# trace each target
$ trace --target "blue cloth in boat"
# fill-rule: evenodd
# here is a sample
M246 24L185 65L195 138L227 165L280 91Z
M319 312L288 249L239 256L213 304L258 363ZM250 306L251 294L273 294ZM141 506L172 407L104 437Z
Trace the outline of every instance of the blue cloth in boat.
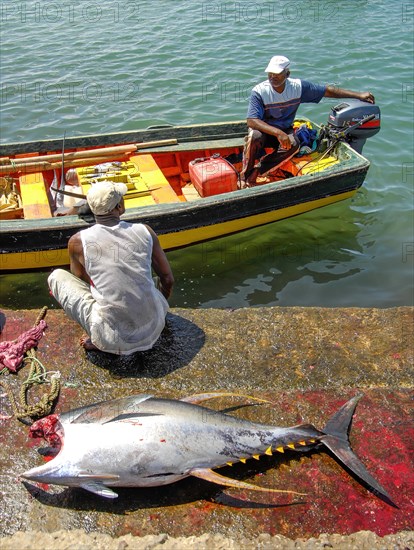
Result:
M296 135L299 140L301 148L303 146L310 147L312 150L315 141L317 137L317 131L313 129L308 128L304 123L296 131Z
M317 130L309 128L306 124L303 124L296 129L295 134L299 141L300 145L300 150L297 156L301 156L305 154L308 154L315 150L317 146Z

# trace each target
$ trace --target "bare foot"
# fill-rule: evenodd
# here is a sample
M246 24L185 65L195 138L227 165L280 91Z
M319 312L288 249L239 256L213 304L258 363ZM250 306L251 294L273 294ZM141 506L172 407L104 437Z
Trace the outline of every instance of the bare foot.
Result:
M92 351L99 350L91 341L89 337L86 335L85 335L80 338L80 344L84 349L88 351Z
M270 177L266 176L258 176L255 184L258 185L272 182L272 180Z

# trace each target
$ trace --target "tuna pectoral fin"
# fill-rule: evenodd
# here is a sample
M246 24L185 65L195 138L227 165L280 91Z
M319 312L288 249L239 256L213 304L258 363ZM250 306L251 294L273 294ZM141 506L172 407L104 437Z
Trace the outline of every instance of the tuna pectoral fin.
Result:
M86 481L80 485L80 487L90 492L102 497L109 498L113 499L119 496L111 489L107 487L102 483L97 481Z
M98 474L80 473L77 477L81 479L84 478L84 480L79 486L88 491L103 497L113 499L118 497L117 493L116 493L111 489L104 485L105 481L115 481L119 479L119 475L107 474Z
M330 419L323 430L326 435L321 438L321 442L334 454L341 464L355 476L360 483L364 485L377 496L389 504L397 508L397 506L382 486L375 480L352 450L348 438L348 434L354 412L361 395L355 397L343 405Z
M254 485L248 483L223 476L212 470L208 469L197 468L192 470L188 473L195 477L224 486L251 490L264 492L279 493L287 493L300 495L304 495L304 493L299 493L294 491L273 489L265 488Z

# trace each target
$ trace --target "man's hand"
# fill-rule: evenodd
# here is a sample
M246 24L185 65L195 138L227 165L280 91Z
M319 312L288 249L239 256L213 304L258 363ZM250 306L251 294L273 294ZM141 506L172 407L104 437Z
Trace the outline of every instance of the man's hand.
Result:
M287 134L281 130L277 129L277 133L275 134L277 138L279 141L280 145L283 149L288 150L295 144L295 141L293 137Z
M160 284L159 289L163 296L168 300L171 295L174 282L174 281L175 280L168 275L161 278L160 276Z
M360 94L360 98L359 98L361 101L365 101L370 103L375 104L375 99L372 93L370 92L361 92Z
M153 243L152 262L152 266L159 279L159 289L166 299L170 297L174 283L174 279L172 271L165 253L160 244L156 233L147 225L145 225L152 237Z
M257 130L263 133L276 137L279 141L281 147L286 150L289 150L295 143L293 136L290 136L280 129L273 126L259 119L248 118L247 123L248 127L254 130Z

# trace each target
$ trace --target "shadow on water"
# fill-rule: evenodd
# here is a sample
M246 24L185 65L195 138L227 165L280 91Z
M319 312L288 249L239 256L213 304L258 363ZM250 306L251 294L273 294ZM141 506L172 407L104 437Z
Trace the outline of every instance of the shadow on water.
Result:
M333 205L321 212L311 212L292 219L284 220L225 238L196 245L186 250L184 254L179 251L169 252L169 258L180 286L175 289L171 303L172 307L240 307L278 305L306 305L314 291L319 293L314 301L321 306L333 306L339 303L336 289L347 284L347 280L357 277L364 269L370 246L364 241L363 228L363 215L349 209L344 212L348 215L340 218L340 206Z
M326 208L232 235L167 253L176 281L173 294L169 301L171 307L239 307L277 305L309 305L306 301L313 292L321 287L333 293L321 292L315 301L320 307L338 305L337 289L367 269L367 261L376 242L367 241L368 225L376 222L369 215L340 204L333 204ZM51 308L59 307L49 295L46 280L50 270L38 273L8 274L1 276L2 293L0 305L12 309L40 307L46 305ZM283 295L288 286L294 287L293 294ZM358 196L359 205L363 204L364 196L362 190ZM304 290L300 285L304 281Z
M385 294L395 297L395 288L389 289L390 285L388 278L380 277L378 269L378 248L381 244L376 232L381 220L377 211L371 212L366 190L362 189L352 201L336 204L291 218L225 237L173 251L167 253L176 281L174 291L169 301L170 307L200 308L232 308L266 306L296 306L343 307L387 307L391 305L402 305L384 298ZM1 293L0 306L15 309L47 306L51 308L58 307L48 293L46 280L49 272L9 274L0 276Z
M279 503L274 502L275 494L261 492L262 501L255 499L254 492L243 490L241 497L237 496L238 489L225 488L209 482L193 477L189 477L172 484L160 487L140 488L127 488L115 487L114 491L119 495L117 499L109 499L97 496L80 488L71 488L51 487L46 490L27 481L21 481L32 497L42 504L56 508L84 511L106 512L121 515L144 509L165 508L167 513L169 508L201 501L213 502L228 507L243 509L258 509L281 508L306 504L309 499L305 499L304 495L275 493ZM224 476L239 480L243 480L255 484L250 478L257 475L262 475L268 470L276 470L282 465L292 465L292 462L299 462L301 457L289 452L275 464L275 460L270 457L262 457L260 462L250 461L246 464L236 464L232 467L219 468L220 473ZM269 486L269 489L278 488ZM233 494L225 492L230 490Z
M130 377L139 378L143 377L154 378L161 378L187 365L204 345L205 339L205 333L194 323L175 314L167 313L166 325L158 341L151 350L135 353L128 356L122 356L96 351L87 351L88 360L97 366L109 370L114 377L124 378Z

